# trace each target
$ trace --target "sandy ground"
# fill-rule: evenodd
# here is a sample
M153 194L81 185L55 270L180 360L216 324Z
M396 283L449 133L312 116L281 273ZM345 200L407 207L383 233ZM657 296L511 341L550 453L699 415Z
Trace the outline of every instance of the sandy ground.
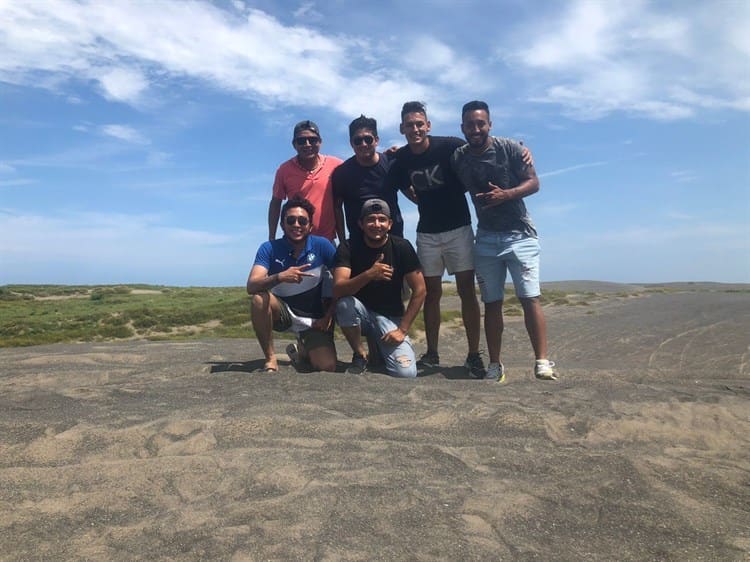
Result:
M445 330L441 352L446 366L414 381L395 380L380 374L297 374L285 360L278 375L252 372L263 364L254 340L60 345L0 350L0 560L749 560L750 552L750 292L705 291L685 285L680 292L623 297L612 294L587 306L547 308L552 354L563 376L559 382L534 381L530 349L521 318L509 318L504 345L508 384L469 380L461 367L466 347L461 333Z

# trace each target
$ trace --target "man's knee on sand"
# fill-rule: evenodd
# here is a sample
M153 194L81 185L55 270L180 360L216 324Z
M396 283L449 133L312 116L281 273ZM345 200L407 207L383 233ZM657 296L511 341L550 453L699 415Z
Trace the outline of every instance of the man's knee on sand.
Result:
M392 361L387 361L387 371L392 376L400 378L415 378L417 375L417 371L415 358L413 354L411 355L399 352L392 358Z

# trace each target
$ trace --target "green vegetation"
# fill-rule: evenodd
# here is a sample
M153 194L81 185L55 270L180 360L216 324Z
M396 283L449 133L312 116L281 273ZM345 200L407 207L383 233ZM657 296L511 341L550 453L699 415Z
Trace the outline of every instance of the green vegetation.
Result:
M113 286L84 286L13 285L0 287L0 347L36 345L49 343L137 338L152 339L183 339L201 337L253 337L249 314L249 299L243 288L181 288L143 285Z
M52 285L0 285L0 347L23 346L63 342L98 341L138 338L152 340L208 338L212 337L255 338L249 315L249 297L241 287L215 288L185 288L145 285L72 286ZM544 290L541 301L545 307L564 306L586 306L603 299L639 296L638 294L622 293L607 295L591 292L574 293L555 290ZM505 316L522 316L522 306L508 285L504 307ZM443 307L440 315L445 326L462 324L460 310ZM444 283L443 297L457 297L454 284ZM411 328L413 333L424 330L423 318L420 313Z

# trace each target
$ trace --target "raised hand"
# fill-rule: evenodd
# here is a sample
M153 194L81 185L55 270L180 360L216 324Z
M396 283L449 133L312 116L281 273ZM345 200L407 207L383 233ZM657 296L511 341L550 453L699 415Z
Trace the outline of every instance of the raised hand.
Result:
M313 274L304 271L309 268L311 264L307 263L300 266L294 266L277 274L280 283L295 283L299 284L303 279L305 277L312 277Z
M523 141L520 141L520 145L523 146L523 150L521 156L523 163L527 166L534 166L534 162L533 157L530 150L525 146Z
M502 189L498 186L490 182L488 182L491 191L478 193L475 196L485 209L486 208L496 206L513 199L508 191Z
M384 258L384 254L381 253L378 258L369 270L370 272L371 279L375 281L386 281L391 280L393 273L393 267L383 262Z

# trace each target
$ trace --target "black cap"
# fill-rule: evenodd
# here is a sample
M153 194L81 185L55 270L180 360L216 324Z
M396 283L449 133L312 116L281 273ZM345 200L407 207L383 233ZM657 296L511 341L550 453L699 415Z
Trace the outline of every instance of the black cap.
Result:
M372 198L366 201L363 205L360 214L360 218L363 218L371 214L385 214L390 220L391 216L390 209L387 203L381 199Z
M306 130L310 131L314 133L320 138L320 133L317 124L310 120L306 120L300 122L295 125L294 130L293 137L296 138L300 132Z

